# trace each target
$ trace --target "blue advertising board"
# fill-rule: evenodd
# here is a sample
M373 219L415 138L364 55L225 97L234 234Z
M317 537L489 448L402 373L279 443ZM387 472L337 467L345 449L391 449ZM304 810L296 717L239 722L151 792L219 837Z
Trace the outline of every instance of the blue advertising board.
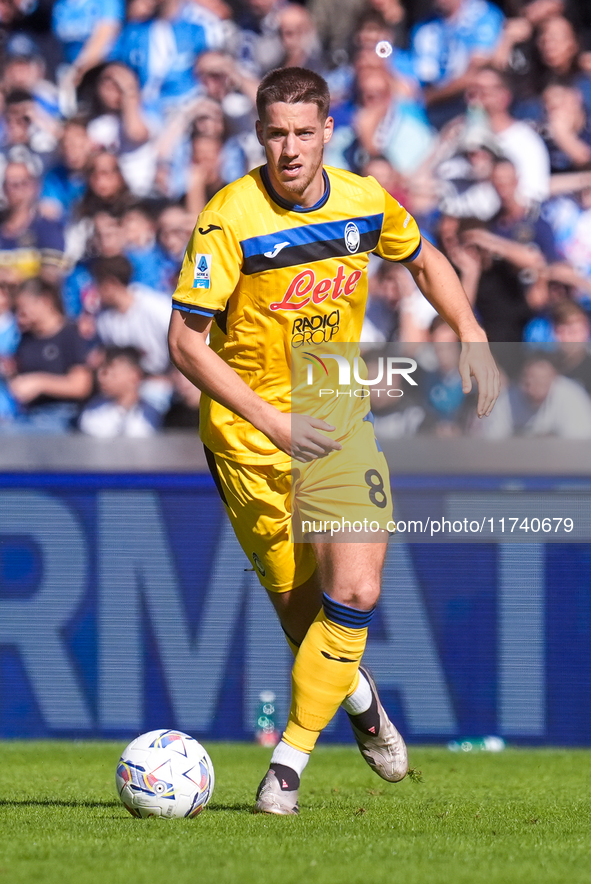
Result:
M177 727L203 739L251 739L259 692L273 689L283 719L289 706L290 655L268 600L230 528L210 478L202 475L9 474L0 477L0 737L129 737L153 728ZM462 735L497 734L517 743L591 745L591 544L527 542L526 543L391 543L386 563L382 597L371 630L365 659L376 675L386 707L410 741L437 742ZM322 739L350 740L346 717L340 712ZM433 479L432 501L450 492Z

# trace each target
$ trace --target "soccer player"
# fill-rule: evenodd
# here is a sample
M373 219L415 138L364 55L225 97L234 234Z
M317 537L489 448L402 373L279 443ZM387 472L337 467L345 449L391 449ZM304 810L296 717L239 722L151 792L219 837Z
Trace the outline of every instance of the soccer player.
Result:
M413 217L373 180L323 165L323 148L332 135L328 88L323 78L304 68L286 68L270 72L262 79L257 96L257 135L265 150L267 163L219 191L202 212L188 246L173 303L169 337L172 360L201 391L201 433L209 466L238 538L268 592L295 658L292 674L292 701L287 726L257 793L255 812L297 814L300 778L320 732L342 704L349 715L355 738L366 761L382 778L393 782L404 778L408 767L405 743L386 714L370 674L360 666L368 628L378 597L392 508L386 461L376 444L365 401L339 399L331 414L332 423L304 414L291 413L291 357L311 327L325 327L332 343L359 341L367 294L366 268L370 251L392 261L404 261L423 292L462 340L461 374L465 393L471 388L471 375L479 385L478 414L488 415L498 394L498 372L456 274L442 254L422 238ZM307 535L304 542L291 542L290 492L298 485L301 515L312 515L319 499L308 493L311 485L324 490L323 505L335 519L348 512L379 522L379 535L341 537L345 542L327 543L321 533Z

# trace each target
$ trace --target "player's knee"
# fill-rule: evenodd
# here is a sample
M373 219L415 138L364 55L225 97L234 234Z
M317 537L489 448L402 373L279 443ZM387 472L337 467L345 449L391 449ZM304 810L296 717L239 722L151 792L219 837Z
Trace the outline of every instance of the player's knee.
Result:
M343 604L361 610L367 611L372 609L377 603L380 593L380 582L369 579L365 580L342 584L332 592L330 593L331 597Z

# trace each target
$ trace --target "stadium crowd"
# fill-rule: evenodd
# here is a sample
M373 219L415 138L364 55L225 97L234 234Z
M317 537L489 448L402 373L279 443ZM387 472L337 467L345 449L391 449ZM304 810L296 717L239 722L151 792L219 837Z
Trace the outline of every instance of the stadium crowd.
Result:
M591 334L591 5L568 0L310 0L305 4L273 0L0 0L0 433L80 432L99 437L147 436L163 428L195 428L200 393L170 366L166 343L171 298L187 242L198 213L218 189L265 161L254 131L256 89L261 76L274 67L300 65L321 73L330 84L335 130L325 154L326 163L374 177L416 217L424 236L439 246L456 268L478 317L492 342L525 342L534 349L510 376L489 435L496 438L515 433L591 438L591 369L587 347ZM441 324L403 266L371 259L369 299L363 335L365 342L454 345L452 331ZM393 436L425 431L451 435L464 427L456 369L438 350L422 368L429 405L393 406L378 418ZM572 429L559 408L581 416Z

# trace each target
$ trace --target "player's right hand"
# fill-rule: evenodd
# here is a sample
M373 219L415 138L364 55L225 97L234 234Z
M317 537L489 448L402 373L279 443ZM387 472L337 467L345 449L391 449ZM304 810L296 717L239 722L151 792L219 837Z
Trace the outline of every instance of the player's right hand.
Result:
M293 413L279 413L277 423L272 432L267 432L267 434L277 447L299 462L305 463L325 456L332 451L341 449L341 444L323 434L327 432L334 432L336 428L322 420L310 416Z

